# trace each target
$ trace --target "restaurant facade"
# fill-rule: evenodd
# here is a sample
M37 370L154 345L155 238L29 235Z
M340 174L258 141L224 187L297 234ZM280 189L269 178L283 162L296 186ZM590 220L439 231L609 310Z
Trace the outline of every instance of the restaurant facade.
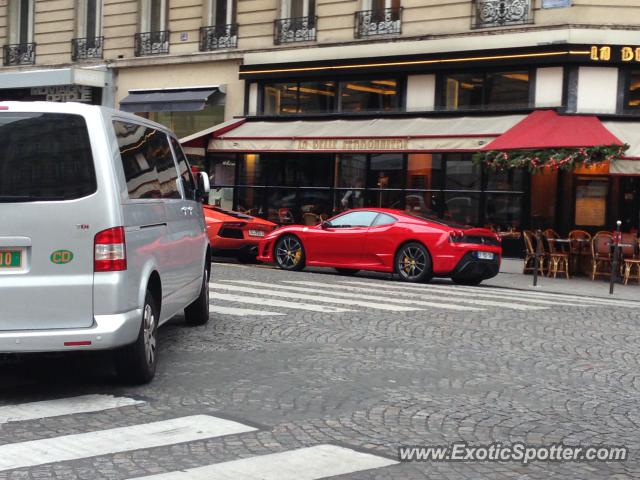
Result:
M411 42L385 45L388 56L362 56L336 60L331 52L297 54L296 61L273 63L273 56L259 54L247 55L239 73L246 83L245 116L184 139L183 143L198 163L209 171L214 188L211 203L261 216L278 223L313 223L348 208L371 206L403 209L506 232L534 228L552 228L564 234L573 229L592 231L611 229L619 218L625 230L640 229L640 48L634 44L570 43L574 35L555 32L556 40L533 45L515 34L504 43L522 46L471 50L459 41L448 44L461 49L440 51L442 46L431 45L432 53L393 55L394 51L410 52L421 48ZM548 168L532 173L522 168L494 173L473 160L474 155L528 118L536 110L551 110L564 118L597 117L602 128L630 147L624 158L567 171ZM613 31L612 40L640 38ZM562 129L571 130L571 121L562 123Z

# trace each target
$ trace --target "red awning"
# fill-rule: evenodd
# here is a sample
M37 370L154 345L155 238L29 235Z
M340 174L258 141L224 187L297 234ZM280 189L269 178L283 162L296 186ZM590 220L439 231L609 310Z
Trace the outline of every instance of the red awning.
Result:
M493 141L484 146L481 150L514 150L518 149L527 150L551 148L574 148L619 145L624 144L608 130L596 116L558 115L554 110L540 110L532 113L524 119Z

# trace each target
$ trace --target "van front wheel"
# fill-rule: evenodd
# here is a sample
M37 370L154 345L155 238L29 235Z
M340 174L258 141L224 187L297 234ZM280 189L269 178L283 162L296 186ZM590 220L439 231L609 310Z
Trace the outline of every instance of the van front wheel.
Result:
M118 350L115 357L116 365L116 370L120 379L129 384L145 384L151 381L155 374L157 363L157 350L158 310L154 299L151 293L147 292L145 298L140 329L138 337L134 343Z
M187 325L194 326L198 326L205 325L209 320L210 313L209 300L209 270L205 267L203 275L203 282L201 288L200 294L196 300L185 309L185 321Z

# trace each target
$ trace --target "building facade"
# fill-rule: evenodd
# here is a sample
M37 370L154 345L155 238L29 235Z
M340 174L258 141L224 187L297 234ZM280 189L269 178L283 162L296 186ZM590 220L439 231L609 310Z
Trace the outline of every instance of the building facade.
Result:
M561 0L127 0L0 0L0 43L4 44L0 83L0 99L36 99L89 101L135 112L171 126L182 137L192 158L209 171L215 188L211 202L254 213L279 222L310 222L350 207L372 205L422 211L462 222L505 230L537 227L605 229L620 217L628 229L640 228L639 187L635 158L640 158L640 124L640 3L635 1ZM471 161L472 154L507 131L536 109L553 109L561 113L597 115L608 130L631 146L625 159L587 171L492 174Z

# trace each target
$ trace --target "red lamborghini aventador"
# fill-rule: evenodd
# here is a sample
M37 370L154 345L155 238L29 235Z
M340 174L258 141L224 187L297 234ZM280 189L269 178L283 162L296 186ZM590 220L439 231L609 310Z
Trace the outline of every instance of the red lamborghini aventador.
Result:
M455 283L475 285L498 274L502 251L500 238L489 229L466 227L441 220L418 216L398 210L374 208L364 208L347 211L314 227L295 225L284 227L270 233L260 241L258 260L265 262L274 262L281 268L287 270L299 270L307 266L335 267L342 274L351 274L363 270L397 273L403 280L413 282L427 281L434 276L452 278Z

